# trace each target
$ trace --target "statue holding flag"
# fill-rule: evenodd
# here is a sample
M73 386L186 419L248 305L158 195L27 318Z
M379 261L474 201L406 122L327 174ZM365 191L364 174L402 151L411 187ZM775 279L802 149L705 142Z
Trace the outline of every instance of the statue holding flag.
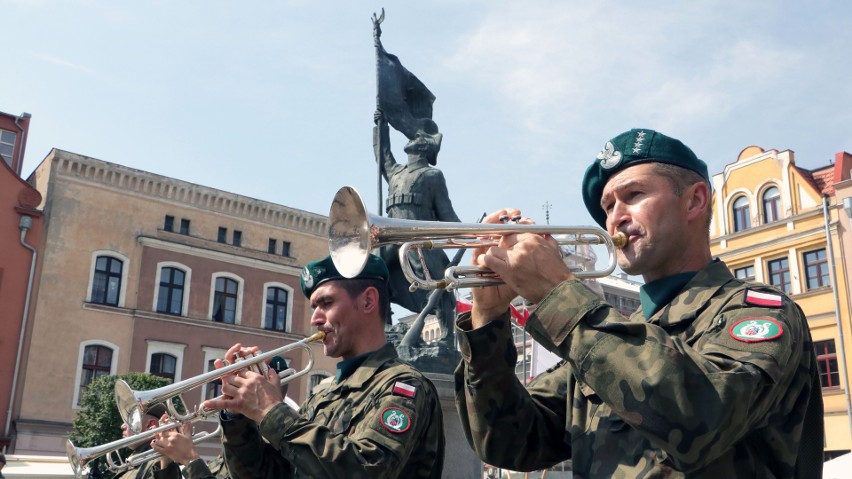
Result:
M411 220L453 222L460 222L452 206L443 173L435 167L442 138L437 125L432 119L432 107L435 97L420 80L404 68L397 57L385 51L380 40L381 33L380 24L385 15L383 11L380 18L373 17L373 29L377 62L377 108L374 118L374 148L380 174L388 183L388 195L385 208L388 217ZM422 290L409 293L408 283L399 266L398 245L384 246L381 254L390 271L390 291L391 301L416 313L425 307L429 299L429 292ZM452 293L444 291L438 299L435 313L441 325L440 341L453 348L453 323L455 315L455 301ZM390 150L389 124L409 139L403 150L409 156L406 164L398 164ZM442 275L450 262L443 250L425 250L426 263L432 275ZM412 261L412 266L419 274L421 266L419 261Z

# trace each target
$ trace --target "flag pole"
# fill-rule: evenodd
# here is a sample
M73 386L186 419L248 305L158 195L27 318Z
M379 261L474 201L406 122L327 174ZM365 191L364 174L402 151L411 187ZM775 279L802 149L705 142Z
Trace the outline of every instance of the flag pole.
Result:
M376 60L376 107L379 108L380 104L379 100L380 90L379 92L380 85L379 81L380 71L379 65L380 59L380 37L381 33L380 24L383 22L385 15L383 7L378 18L374 12L372 19L373 25L373 32ZM376 161L377 171L376 169L377 183L377 197L378 201L377 210L379 216L382 216L383 208L382 209L383 187L381 170L383 162L377 156Z

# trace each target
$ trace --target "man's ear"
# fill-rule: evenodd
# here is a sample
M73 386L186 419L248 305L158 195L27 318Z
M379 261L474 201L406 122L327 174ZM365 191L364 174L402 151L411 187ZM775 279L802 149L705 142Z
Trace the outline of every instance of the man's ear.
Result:
M378 310L379 296L377 289L374 287L369 287L360 295L358 307L366 314L372 314Z
M685 193L687 196L688 201L686 205L687 207L687 217L689 221L693 221L702 218L709 205L712 197L711 195L709 186L703 182L697 182L690 186Z

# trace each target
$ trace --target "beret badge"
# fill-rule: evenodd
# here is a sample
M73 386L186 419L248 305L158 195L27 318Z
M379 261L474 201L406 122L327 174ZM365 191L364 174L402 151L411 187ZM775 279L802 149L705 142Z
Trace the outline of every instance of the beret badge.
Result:
M612 142L607 142L605 146L597 156L597 158L600 162L601 167L605 169L610 169L616 166L621 162L622 154L620 151L616 151Z

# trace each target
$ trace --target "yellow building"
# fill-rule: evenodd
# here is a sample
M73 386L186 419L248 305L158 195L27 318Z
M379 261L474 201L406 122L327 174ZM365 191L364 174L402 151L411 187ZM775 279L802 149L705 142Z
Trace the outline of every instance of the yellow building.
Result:
M848 238L849 222L836 198L834 183L849 180L852 157L844 153L837 154L837 162L812 170L796 167L792 151L765 150L752 145L741 152L736 162L727 165L722 173L713 176L714 200L714 218L711 227L711 248L713 255L723 260L737 277L754 279L774 286L790 295L802 308L808 320L819 364L825 410L826 457L830 458L852 450L852 418L849 413L848 367L844 371L844 357L851 358L848 340L843 355L844 337L850 337L849 292L841 238Z

